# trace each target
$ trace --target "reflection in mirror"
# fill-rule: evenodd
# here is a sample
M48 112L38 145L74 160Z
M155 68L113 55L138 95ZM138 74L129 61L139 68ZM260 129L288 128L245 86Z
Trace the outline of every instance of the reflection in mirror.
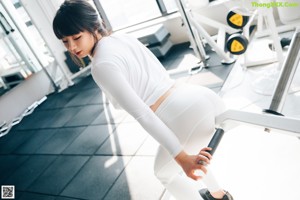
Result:
M23 81L27 79L33 74L41 70L42 68L40 61L42 60L43 64L54 61L44 41L35 27L32 23L28 15L19 0L10 0L6 2L6 7L1 0L0 5L0 96L2 95ZM37 43L33 46L38 47L37 51L33 53L27 43ZM24 38L24 33L31 38ZM38 52L39 60L36 57L36 52ZM8 2L12 5L11 7L7 6ZM18 21L18 25L14 24Z

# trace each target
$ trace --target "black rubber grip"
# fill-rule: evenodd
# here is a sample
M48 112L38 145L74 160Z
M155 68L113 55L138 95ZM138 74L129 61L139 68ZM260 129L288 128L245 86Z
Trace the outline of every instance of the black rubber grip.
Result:
M218 128L214 134L208 145L208 147L210 147L213 149L209 151L208 152L212 155L213 155L217 148L224 134L224 130L220 128Z

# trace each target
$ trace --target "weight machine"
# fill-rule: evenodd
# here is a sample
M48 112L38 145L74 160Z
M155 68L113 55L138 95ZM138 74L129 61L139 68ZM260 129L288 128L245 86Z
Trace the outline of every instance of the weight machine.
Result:
M213 148L211 153L214 153L225 132L233 128L243 124L248 125L264 128L264 131L269 132L275 131L284 134L293 135L300 139L300 119L291 117L285 116L281 113L283 106L297 68L300 63L300 29L297 29L294 34L286 57L281 68L280 76L277 82L276 87L273 94L270 106L268 109L264 109L261 113L253 113L245 111L237 110L228 110L216 117L216 131L211 140L209 146ZM163 196L162 200L170 199L171 195L167 192ZM198 163L201 164L206 164L204 163Z
M217 126L222 127L225 131L231 129L232 127L242 123L266 128L265 131L269 132L273 130L284 133L293 134L300 138L300 119L285 116L281 113L283 106L294 76L300 61L300 28L294 34L288 52L287 56L283 63L281 70L280 76L277 82L272 98L270 106L268 109L263 109L261 113L252 113L243 111L235 110L228 110L221 114L216 118L216 122Z
M246 51L243 56L244 62L244 67L248 67L271 63L278 61L281 67L283 60L283 54L279 39L279 37L271 8L261 8L259 7L253 10L244 12L240 13L242 15L246 15L249 19L245 25L241 28L233 27L222 23L203 15L197 11L193 11L189 6L187 0L176 0L180 12L184 23L186 26L190 41L196 55L202 63L202 67L208 67L206 60L208 57L205 52L204 47L204 41L211 46L220 58L222 64L231 64L236 61L236 57L232 53L228 52L227 38L228 35L238 34L242 37L247 39L246 47L254 34L253 32L262 32L263 28L267 29L272 40L276 56L270 59L264 59L257 61L251 61L251 55L248 55ZM213 37L203 28L202 24L204 24L217 29L218 31L217 40L215 41ZM230 2L229 0L223 1L215 1L213 6ZM208 4L200 9L211 8L210 4ZM254 21L256 23L256 27L254 30L253 28Z
M293 134L300 139L300 119L285 116L281 113L287 95L297 68L300 63L300 28L294 34L291 43L286 59L284 61L279 79L278 79L276 87L272 97L271 103L269 109L263 109L261 113L252 113L243 111L235 110L228 110L216 117L216 121L217 127L216 131L209 145L210 146L216 148L211 151L214 153L223 135L224 131L229 130L238 125L243 124L249 124L254 126L263 127L266 132L271 132L271 130L275 130L282 133Z

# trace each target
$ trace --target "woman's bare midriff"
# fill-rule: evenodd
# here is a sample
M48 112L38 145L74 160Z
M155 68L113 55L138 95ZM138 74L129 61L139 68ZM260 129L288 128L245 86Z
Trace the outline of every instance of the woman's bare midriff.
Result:
M178 84L176 83L169 89L160 97L158 99L154 104L150 106L150 109L154 112L155 112L164 100L178 87Z

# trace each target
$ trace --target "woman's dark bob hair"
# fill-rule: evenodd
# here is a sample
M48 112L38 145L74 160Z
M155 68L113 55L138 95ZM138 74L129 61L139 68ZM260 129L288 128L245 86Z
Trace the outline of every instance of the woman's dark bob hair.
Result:
M99 17L96 10L93 8L87 0L65 0L63 4L61 5L54 18L53 23L53 29L55 34L58 39L62 39L64 37L74 35L80 32L87 31L91 33L95 36L96 29L102 36L106 36L108 34L107 31L102 23L102 21Z

